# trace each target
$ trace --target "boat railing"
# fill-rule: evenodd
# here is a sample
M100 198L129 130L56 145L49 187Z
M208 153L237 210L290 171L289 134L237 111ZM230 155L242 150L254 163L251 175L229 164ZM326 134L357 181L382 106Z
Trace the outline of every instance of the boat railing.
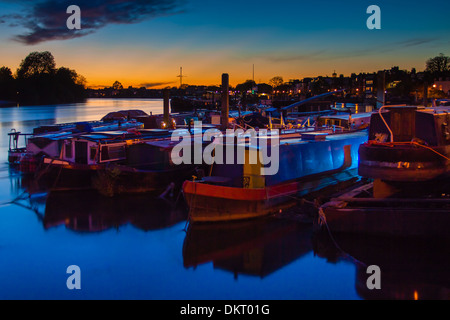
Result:
M34 135L32 134L27 134L16 131L16 129L11 129L11 133L8 133L9 139L9 152L13 152L25 149L28 141L28 137ZM24 146L19 146L20 142L20 137L24 137Z
M347 130L348 128L342 126L334 125L332 127L333 133L338 132L343 132Z

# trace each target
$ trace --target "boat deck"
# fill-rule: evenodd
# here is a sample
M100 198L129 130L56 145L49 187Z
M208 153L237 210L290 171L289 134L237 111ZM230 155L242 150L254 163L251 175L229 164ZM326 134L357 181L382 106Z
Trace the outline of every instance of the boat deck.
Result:
M319 230L326 226L331 233L358 233L397 236L419 236L432 235L438 237L449 237L447 222L450 212L450 196L444 193L439 196L427 196L415 198L373 198L373 183L368 183L332 199L320 207L316 226Z

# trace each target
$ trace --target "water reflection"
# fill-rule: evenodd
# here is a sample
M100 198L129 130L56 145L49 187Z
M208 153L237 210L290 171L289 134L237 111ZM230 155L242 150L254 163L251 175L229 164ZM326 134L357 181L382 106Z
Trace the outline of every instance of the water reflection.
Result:
M123 225L130 224L144 231L155 230L169 227L187 219L187 209L183 202L170 199L149 196L148 194L137 194L118 197L106 197L92 190L68 191L50 191L36 184L33 175L17 175L10 177L12 193L17 197L10 203L29 209L35 213L46 229L64 225L69 229L78 232L99 232L114 228L118 228Z
M334 234L332 239L328 234L322 233L314 236L314 249L315 253L331 262L335 263L341 260L349 260L355 263L356 267L355 286L357 293L364 299L422 299L445 300L450 299L450 257L448 249L450 244L450 239L429 238L403 238L341 234ZM380 267L381 273L381 290L369 290L366 284L368 278L367 269L371 265L376 265Z
M107 230L111 228L118 228L122 225L131 224L140 229L146 231L155 230L172 226L186 219L187 213L185 206L160 198L152 198L145 194L139 195L116 197L111 198L105 197L94 192L84 191L77 191L75 192L50 192L47 198L45 210L45 214L43 218L43 224L46 229L62 225L69 229L79 232L97 232Z
M193 224L189 225L183 247L183 259L185 268L194 267L204 263L212 262L214 267L234 273L236 278L239 274L263 277L267 276L296 260L312 250L311 236L312 230L310 225L285 217L268 217L260 219L213 224Z
M7 108L0 110L0 190L0 249L4 263L0 264L0 298L77 298L65 288L67 265L76 263L85 269L83 297L95 299L109 298L144 299L285 299L358 298L372 299L408 299L449 299L449 268L448 241L421 239L402 241L384 240L348 236L336 237L336 241L350 256L343 254L330 240L313 237L311 225L290 217L277 218L271 217L251 221L228 224L190 225L186 234L182 230L187 213L181 198L177 206L162 199L153 199L145 195L115 198L106 198L91 192L50 193L35 184L32 176L24 176L7 166L8 131L13 127L22 132L30 132L37 125L75 121L97 120L109 112L123 109L162 110L162 101L132 101L90 100L83 105ZM371 291L366 288L366 269L369 264L380 265L382 273L382 291ZM231 274L248 276L237 284L230 280ZM226 272L212 272L210 264ZM154 232L139 232L139 230L159 230Z

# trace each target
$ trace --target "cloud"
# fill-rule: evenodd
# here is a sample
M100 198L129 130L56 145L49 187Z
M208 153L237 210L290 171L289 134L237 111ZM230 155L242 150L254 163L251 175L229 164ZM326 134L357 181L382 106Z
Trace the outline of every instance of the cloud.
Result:
M418 46L424 44L426 44L432 42L436 40L436 38L412 38L414 39L409 39L404 41L398 42L398 46L399 45L403 47L409 47Z
M150 88L157 87L165 85L169 85L175 83L173 82L153 82L149 83L143 83L139 86L142 87L144 87L148 89Z
M138 23L153 18L161 16L176 14L183 12L182 8L185 0L139 0L135 1L117 0L108 0L104 1L96 0L58 0L54 1L48 0L41 0L35 1L25 0L21 0L17 2L23 7L22 12L0 16L0 23L7 23L11 26L22 26L28 31L16 36L12 39L28 45L32 45L51 40L64 40L82 37L91 34L108 25L115 24L131 24ZM75 3L81 10L81 30L69 30L66 25L66 21L71 15L66 13L67 8Z

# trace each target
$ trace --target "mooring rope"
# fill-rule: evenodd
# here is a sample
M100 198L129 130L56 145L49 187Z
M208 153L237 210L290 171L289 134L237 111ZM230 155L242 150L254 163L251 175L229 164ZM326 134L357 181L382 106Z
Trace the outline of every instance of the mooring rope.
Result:
M187 231L188 224L190 223L192 213L195 203L196 195L197 183L195 183L196 176L192 176L193 180L194 188L194 192L191 201L191 205L189 206L189 210L188 215L185 226L184 231Z
M393 143L394 143L394 137L393 133L391 129L387 123L382 115L381 110L385 108L387 106L382 106L378 111L379 115L387 128L389 130L390 134L390 142Z
M31 198L31 195L29 194L25 191L22 192L22 193L15 198L13 200L0 203L0 206L5 206L13 204L15 204L20 200L25 200ZM27 194L29 195L26 197L23 196Z
M358 260L349 254L341 248L332 234L332 233L326 220L326 216L323 210L322 205L318 210L318 222L319 226L323 228L325 226L326 229L330 238L335 246L343 255L344 256L356 264L363 265L361 266L366 266L368 265L363 262Z

